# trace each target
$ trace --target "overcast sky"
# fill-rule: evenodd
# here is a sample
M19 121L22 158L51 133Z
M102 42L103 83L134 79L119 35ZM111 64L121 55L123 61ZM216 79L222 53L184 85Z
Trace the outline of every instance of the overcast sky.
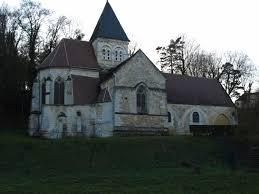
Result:
M142 49L155 64L158 58L155 50L156 47L168 44L170 40L180 34L186 34L187 37L194 39L200 44L202 49L209 51L223 52L229 50L246 52L259 69L259 0L163 0L109 0L110 3L129 38L132 42L137 43L138 47ZM77 21L83 31L86 35L85 40L89 39L107 0L39 0L44 7L54 10L57 15L64 15ZM18 0L1 0L13 6L18 6L20 1Z

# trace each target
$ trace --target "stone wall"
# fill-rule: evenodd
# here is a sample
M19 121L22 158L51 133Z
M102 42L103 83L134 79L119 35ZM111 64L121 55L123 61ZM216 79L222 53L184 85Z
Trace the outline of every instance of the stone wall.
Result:
M67 83L66 80L70 75L77 75L95 78L99 78L99 72L94 70L78 69L52 68L50 69L46 69L39 71L36 79L33 85L33 93L31 111L29 126L29 134L32 135L37 132L48 138L59 138L63 136L74 136L78 135L91 136L111 136L113 130L112 103L99 103L91 105L77 106L73 105L73 93L69 97L67 90L69 87L73 92L72 83ZM54 80L59 77L65 81L65 92L64 101L65 105L54 105ZM41 93L41 85L45 82L46 84L46 104L42 104ZM46 80L50 77L51 81Z
M159 130L163 130L167 127L165 125L167 117L167 104L166 100L165 79L159 71L140 50L138 53L116 72L113 79L115 79L114 88L114 98L115 126L116 130L143 130L147 129L150 130L154 129ZM144 114L138 114L137 109L137 90L140 85L144 86L145 90L146 98L146 102L147 112Z
M112 135L113 127L112 122L111 109L112 103L100 103L95 105L75 106L66 106L42 105L42 112L39 118L39 130L42 135L48 138L60 138L64 136L102 136L104 137ZM32 115L33 121L37 127L37 121ZM33 127L31 127L31 135L33 134ZM35 133L38 129L35 126L34 131Z
M99 72L94 70L81 69L77 69L55 68L50 68L52 69L47 69L41 70L38 72L36 80L33 85L33 91L32 106L31 111L36 111L34 110L40 111L39 106L42 102L41 96L41 86L45 81L46 85L46 91L47 93L45 97L46 101L45 100L46 104L54 104L54 88L55 80L59 77L63 79L65 84L65 92L64 101L65 105L69 105L73 104L73 83L72 85L73 80L71 78L71 82L67 82L67 78L73 76L71 75L76 75L94 78L99 78ZM71 90L71 93L67 92L68 89ZM50 77L51 81L47 80Z
M167 122L170 132L170 133L183 134L189 134L190 132L189 125L217 125L218 123L216 122L219 118L223 116L227 118L229 122L229 125L237 125L238 123L237 117L236 114L236 109L233 107L210 106L199 105L195 105L173 104L168 104L168 112L170 112L171 116L171 123ZM192 115L195 111L199 114L200 122L198 123L193 123L192 116Z
M110 39L98 38L94 40L94 41L92 44L94 48L98 63L103 69L108 69L113 68L123 61L127 59L129 57L128 52L128 46L129 42L125 41ZM122 59L121 61L117 60L116 62L115 57L115 51L117 50L121 50L123 53ZM103 49L107 49L107 47L110 51L110 59L104 59L102 51Z

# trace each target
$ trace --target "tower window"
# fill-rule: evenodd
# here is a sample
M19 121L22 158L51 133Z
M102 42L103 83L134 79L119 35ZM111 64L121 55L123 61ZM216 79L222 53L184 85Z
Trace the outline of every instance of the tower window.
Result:
M107 46L105 46L102 50L102 58L105 60L111 60L111 51L109 47Z
M115 53L115 58L114 56L115 60L116 61L123 61L123 49L119 47L118 46L115 50L114 55Z

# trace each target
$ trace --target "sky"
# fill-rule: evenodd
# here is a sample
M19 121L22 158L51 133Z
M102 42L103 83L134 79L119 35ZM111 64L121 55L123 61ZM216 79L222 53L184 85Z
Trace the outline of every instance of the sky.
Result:
M201 48L209 52L240 51L246 53L257 67L259 70L259 13L258 9L259 5L259 0L164 0L109 0L111 5L126 33L133 44L137 44L155 64L158 60L158 56L155 50L157 46L166 46L172 38L176 38L178 34L183 34L199 43ZM77 22L85 35L85 40L89 40L96 24L105 5L106 0L75 0L71 1L67 0L39 0L43 6L52 10L58 15L64 15ZM18 0L0 0L12 6L18 6L20 1ZM259 72L255 79L259 81Z

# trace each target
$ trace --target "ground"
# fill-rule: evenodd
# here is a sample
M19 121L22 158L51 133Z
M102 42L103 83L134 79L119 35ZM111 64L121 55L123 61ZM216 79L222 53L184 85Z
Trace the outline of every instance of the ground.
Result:
M92 194L105 193L168 193L185 194L200 193L217 194L221 193L230 194L259 194L259 173L248 169L240 163L237 164L237 169L232 169L231 163L226 158L226 148L220 139L214 138L184 136L162 137L142 137L120 138L116 137L100 139L73 139L51 140L38 139L26 136L22 131L2 131L0 134L0 193L58 193L62 194L79 193L88 193Z

